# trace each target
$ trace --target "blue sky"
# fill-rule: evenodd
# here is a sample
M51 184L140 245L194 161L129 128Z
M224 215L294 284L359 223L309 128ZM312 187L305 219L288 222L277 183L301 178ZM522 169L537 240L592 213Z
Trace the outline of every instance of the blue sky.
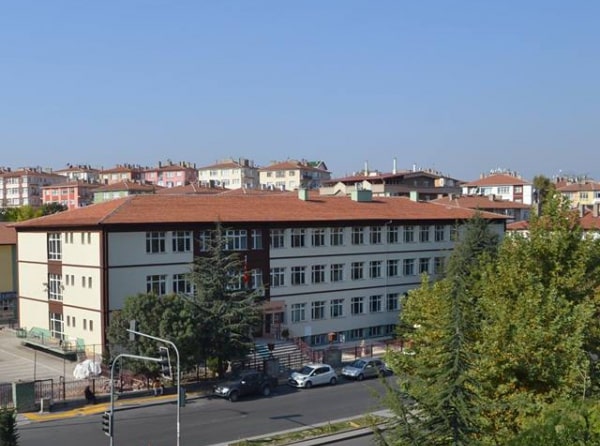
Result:
M123 162L155 167L160 160L188 161L202 167L228 157L253 159L261 167L277 159L323 159L336 177L368 168L390 172L395 158L398 168L432 168L459 179L471 180L494 168L512 169L530 180L535 175L584 174L600 181L600 1L543 1L265 0L227 1L127 0L111 1L22 0L0 2L0 167L40 166L61 169L68 163L107 168Z

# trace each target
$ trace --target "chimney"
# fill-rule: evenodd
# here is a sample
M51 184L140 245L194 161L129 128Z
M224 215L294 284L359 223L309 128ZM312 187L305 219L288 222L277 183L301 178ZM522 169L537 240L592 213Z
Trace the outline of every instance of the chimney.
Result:
M395 156L393 159L393 168L392 172L393 174L397 174L397 160Z
M309 194L308 189L302 187L298 189L298 198L303 201L308 201L309 197Z
M414 190L411 190L410 193L410 200L413 201L418 201L418 191Z
M580 218L584 216L586 207L585 206L584 204L580 204L579 207L579 216Z
M495 194L491 194L489 195L488 196L490 201L495 201Z
M367 176L369 175L368 165L368 161L365 161L364 168L364 175Z

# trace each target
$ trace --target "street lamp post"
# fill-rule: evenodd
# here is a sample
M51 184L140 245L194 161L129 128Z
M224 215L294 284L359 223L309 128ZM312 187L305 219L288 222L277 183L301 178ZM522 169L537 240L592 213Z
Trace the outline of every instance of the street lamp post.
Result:
M179 446L180 444L180 409L182 401L181 400L182 397L180 389L180 356L177 348L175 344L168 340L154 336L131 329L127 329L128 332L135 335L138 335L152 339L165 343L173 347L176 353L177 369L176 388L177 386L177 406L176 425L177 436L176 445Z

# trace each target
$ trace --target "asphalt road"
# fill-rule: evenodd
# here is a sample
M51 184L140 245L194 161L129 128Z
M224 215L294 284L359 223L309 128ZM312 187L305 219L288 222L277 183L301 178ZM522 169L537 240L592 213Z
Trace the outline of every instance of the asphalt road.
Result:
M360 382L341 381L338 385L312 388L308 390L297 390L281 385L271 397L252 397L234 403L220 399L199 398L191 401L181 410L180 431L180 445L206 446L283 431L307 427L328 421L346 418L382 409L378 396L383 394L384 386L376 379ZM176 408L174 402L152 406L133 407L115 412L115 434L112 446L129 445L149 446L175 445L177 437L176 422ZM97 414L56 421L20 424L20 446L36 446L50 443L64 446L99 446L109 444L109 438L101 431L101 414Z

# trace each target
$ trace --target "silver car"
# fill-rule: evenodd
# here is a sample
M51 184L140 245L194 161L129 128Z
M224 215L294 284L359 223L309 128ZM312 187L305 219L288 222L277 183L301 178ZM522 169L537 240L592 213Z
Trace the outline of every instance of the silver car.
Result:
M319 363L311 363L306 365L299 371L292 372L288 380L288 384L293 387L310 389L313 386L326 384L335 385L337 382L337 374L331 365Z
M344 377L360 381L364 379L378 376L382 376L386 374L386 367L384 363L381 359L369 358L364 358L362 359L357 359L350 364L343 367L341 373Z

